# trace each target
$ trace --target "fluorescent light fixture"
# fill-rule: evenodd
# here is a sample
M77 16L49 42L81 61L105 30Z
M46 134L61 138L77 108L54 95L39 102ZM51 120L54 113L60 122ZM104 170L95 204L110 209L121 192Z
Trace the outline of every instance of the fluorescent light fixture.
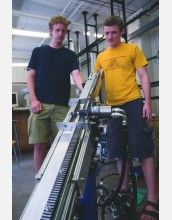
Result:
M34 37L43 38L48 38L49 37L49 33L41 32L27 31L26 30L12 29L12 33L13 35L26 36Z
M98 39L99 38L103 37L103 35L101 34L97 34ZM94 36L96 37L96 33Z
M28 66L28 63L12 63L12 67L24 67Z
M97 36L99 38L100 38L104 35L98 33ZM87 32L87 36L90 36L90 32ZM83 35L85 35L85 31L84 30ZM94 34L94 37L96 37L96 34Z

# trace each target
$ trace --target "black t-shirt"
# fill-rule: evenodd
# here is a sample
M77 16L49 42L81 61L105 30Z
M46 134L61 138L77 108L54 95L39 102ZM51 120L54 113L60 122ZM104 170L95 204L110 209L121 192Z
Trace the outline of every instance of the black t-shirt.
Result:
M47 45L46 46L38 47L33 50L28 66L28 70L32 69L36 70L35 89L36 95L38 99L41 103L54 104L68 106L68 102L70 97L70 73L74 70L79 69L79 66L75 52L72 51L64 47L57 49L51 47Z

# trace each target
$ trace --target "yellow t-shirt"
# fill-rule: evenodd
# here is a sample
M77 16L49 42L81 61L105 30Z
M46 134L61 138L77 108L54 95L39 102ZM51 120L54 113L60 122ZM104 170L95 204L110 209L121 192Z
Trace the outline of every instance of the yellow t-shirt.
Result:
M148 62L145 57L143 53L137 45L132 44L122 43L118 47L114 48L108 48L104 51L99 54L97 58L94 70L96 72L102 68L104 72L105 81L106 99L106 104L111 106L114 105L121 105L132 100L136 99L141 97L140 88L139 90L138 84L136 80L136 72L139 68L148 64Z

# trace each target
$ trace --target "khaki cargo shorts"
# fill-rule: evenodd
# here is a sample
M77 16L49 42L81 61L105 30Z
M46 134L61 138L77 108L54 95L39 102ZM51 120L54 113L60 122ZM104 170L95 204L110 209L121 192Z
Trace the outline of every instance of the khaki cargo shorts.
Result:
M56 126L56 122L62 122L65 118L69 110L69 107L62 106L58 105L50 104L42 104L42 109L40 113L35 113L31 112L29 117L28 120L28 128L29 144L46 143L50 141L50 137L51 139L51 141L53 141L57 134L58 130Z

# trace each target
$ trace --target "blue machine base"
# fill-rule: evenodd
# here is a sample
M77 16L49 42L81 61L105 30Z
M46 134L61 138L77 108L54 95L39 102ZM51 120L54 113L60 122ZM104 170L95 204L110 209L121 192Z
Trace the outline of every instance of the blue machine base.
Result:
M96 183L95 170L91 170L88 177L85 190L84 197L79 200L80 204L82 204L83 208L83 220L98 220L97 204L96 195Z

